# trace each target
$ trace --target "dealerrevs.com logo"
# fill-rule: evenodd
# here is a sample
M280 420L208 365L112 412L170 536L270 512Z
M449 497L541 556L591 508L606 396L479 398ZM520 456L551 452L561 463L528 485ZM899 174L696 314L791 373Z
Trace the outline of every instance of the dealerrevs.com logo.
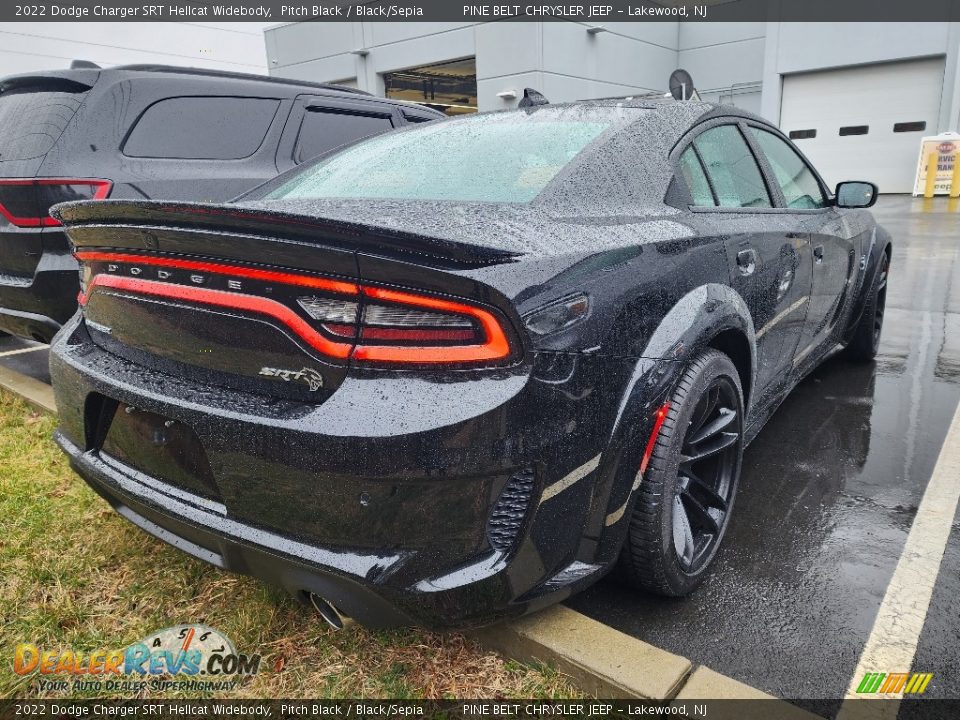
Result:
M54 691L133 692L175 690L229 690L234 688L242 677L254 675L259 671L261 656L238 653L230 639L215 629L203 625L187 624L165 628L125 648L117 649L100 649L85 653L65 649L55 650L41 648L31 643L20 644L14 650L14 672L24 676L36 673L41 690Z

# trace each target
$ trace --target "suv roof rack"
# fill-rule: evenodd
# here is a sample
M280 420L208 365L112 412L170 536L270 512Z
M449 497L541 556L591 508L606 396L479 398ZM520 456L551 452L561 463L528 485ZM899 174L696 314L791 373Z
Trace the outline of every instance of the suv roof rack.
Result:
M655 100L662 101L666 103L673 102L674 100L669 92L657 91L646 91L630 94L592 98L585 98L576 102L607 101L613 101L617 100L624 101L647 100Z
M266 82L280 84L304 86L350 93L367 96L372 94L359 89L328 83L322 83L272 76L211 69L153 64L131 64L116 66L109 69L125 71L157 72L177 74L218 77Z

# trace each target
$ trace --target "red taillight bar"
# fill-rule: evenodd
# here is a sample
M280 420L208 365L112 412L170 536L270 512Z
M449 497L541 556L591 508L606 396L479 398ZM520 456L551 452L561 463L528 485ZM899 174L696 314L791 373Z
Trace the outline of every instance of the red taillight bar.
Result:
M141 265L156 266L228 275L267 282L273 282L330 291L341 294L354 295L360 294L357 284L324 278L223 263L217 263L141 255L87 251L80 251L74 254L79 261L127 263Z
M351 356L359 361L422 364L475 362L503 359L510 355L511 347L501 324L491 312L476 306L435 297L313 276L224 263L132 254L92 251L75 252L78 260L87 262L122 263L165 267L226 275L321 290L348 296L362 295L379 302L424 308L469 317L479 324L485 335L485 342L466 345L364 345L361 340L382 340L429 339L454 341L465 338L455 330L423 330L418 338L416 329L404 331L368 326L361 328L360 345L330 341L289 307L276 301L256 296L122 276L97 274L78 300L84 306L95 287L102 286L264 314L283 323L314 348L328 355L341 359Z
M106 287L151 296L181 300L219 307L251 312L276 319L292 330L313 348L324 354L340 359L349 357L352 344L339 343L329 340L286 305L276 301L256 296L127 277L100 274L95 276L88 287L86 301L95 287Z
M93 195L86 199L96 200L105 199L109 194L112 187L112 181L99 179L51 178L19 178L11 179L0 179L0 186L85 186L95 188ZM54 227L62 225L59 221L48 215L30 217L16 216L0 201L0 213L7 221L16 226L28 228L33 227Z
M365 286L361 289L366 296L385 302L417 306L439 311L468 315L480 323L487 340L481 344L454 346L390 346L358 345L354 350L353 357L359 360L379 362L438 363L452 363L502 359L510 354L510 345L500 324L491 313L483 309L457 302L382 288Z

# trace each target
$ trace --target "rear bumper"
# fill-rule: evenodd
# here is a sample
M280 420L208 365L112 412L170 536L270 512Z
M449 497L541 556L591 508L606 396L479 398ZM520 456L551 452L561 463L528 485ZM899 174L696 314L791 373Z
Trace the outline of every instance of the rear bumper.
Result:
M79 288L78 266L71 254L44 253L32 278L12 277L0 274L0 331L48 343L76 311Z
M347 555L340 553L337 569L323 562L324 554L321 549L229 520L221 514L204 510L166 495L117 472L93 453L85 453L61 434L57 433L55 440L69 457L73 469L123 517L151 535L194 557L223 569L257 577L284 588L302 602L309 591L328 599L347 615L371 627L385 627L413 624L413 620L400 607L369 588L361 573L361 568L368 573L382 561L381 557L354 553Z
M476 626L535 610L564 598L598 579L610 563L597 561L598 540L587 532L600 463L597 393L532 382L528 373L506 373L478 382L431 383L375 377L342 386L332 398L317 406L202 386L141 368L93 346L79 322L71 322L53 343L50 366L62 424L56 438L76 471L123 516L149 533L198 558L225 569L252 575L283 587L302 601L308 591L324 597L347 615L370 627L417 624L435 627ZM105 396L190 426L202 441L222 497L216 500L199 498L105 456L89 441L89 398ZM536 477L511 529L492 540L491 521L507 487L522 473ZM590 383L599 374L585 362L565 383ZM562 491L543 492L551 484L563 485Z
M42 342L49 343L62 326L52 318L42 314L31 313L12 309L8 307L0 306L0 332L6 333ZM4 294L0 290L0 295Z

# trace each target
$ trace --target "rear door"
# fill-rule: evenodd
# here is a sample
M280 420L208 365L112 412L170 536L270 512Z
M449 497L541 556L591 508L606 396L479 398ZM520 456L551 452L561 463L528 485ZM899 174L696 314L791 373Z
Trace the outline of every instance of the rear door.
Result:
M190 93L188 89L177 95L164 94L147 106L131 124L121 144L120 182L115 185L112 197L133 197L214 202L229 200L276 175L274 149L291 102L278 97ZM169 83L157 84L143 80L141 93L169 89Z
M834 208L818 175L801 155L783 138L768 128L751 124L750 133L767 164L774 183L779 187L784 209L809 239L812 272L809 305L803 330L792 338L790 352L793 364L798 364L826 341L842 312L856 269L855 237L846 227L841 213Z
M404 124L404 120L397 107L389 103L306 95L298 96L277 151L277 166L282 172L337 147L352 143L363 138L389 131Z
M802 298L810 291L809 248L804 233L798 230L796 221L778 210L779 196L775 187L768 187L754 151L744 135L746 128L734 119L713 122L697 136L680 157L681 170L689 186L700 188L693 193L694 205L691 209L705 233L722 235L727 249L730 269L730 284L746 302L755 326L757 363L756 389L761 391L782 379L788 353L792 352L791 344L802 329L806 307Z

